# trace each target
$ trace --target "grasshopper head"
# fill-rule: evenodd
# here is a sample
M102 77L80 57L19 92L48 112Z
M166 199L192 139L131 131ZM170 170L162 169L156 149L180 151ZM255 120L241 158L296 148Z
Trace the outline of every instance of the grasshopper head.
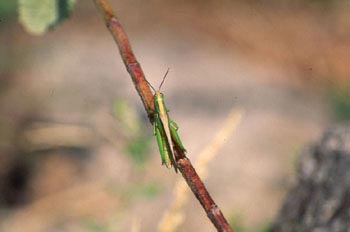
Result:
M164 98L163 93L162 93L158 90L159 91L155 91L154 98L155 101L160 102L158 101L163 101Z
M164 111L164 98L163 93L159 92L161 91L156 91L154 95L154 103L155 111L157 112Z

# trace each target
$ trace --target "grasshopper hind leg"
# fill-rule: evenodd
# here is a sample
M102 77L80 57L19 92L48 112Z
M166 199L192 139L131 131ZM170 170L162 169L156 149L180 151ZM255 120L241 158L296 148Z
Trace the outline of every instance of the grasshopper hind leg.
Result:
M183 144L182 143L182 142L179 135L178 136L178 132L177 132L179 127L178 126L175 122L170 119L169 123L170 131L172 136L175 141L176 144L180 147L183 152L186 152L186 150Z

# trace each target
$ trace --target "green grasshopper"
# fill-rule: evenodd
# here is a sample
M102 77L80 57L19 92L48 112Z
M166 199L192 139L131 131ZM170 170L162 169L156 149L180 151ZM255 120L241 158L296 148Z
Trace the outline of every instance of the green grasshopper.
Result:
M176 143L183 152L187 152L183 145L177 131L179 127L175 122L170 119L168 112L169 112L165 105L164 100L164 95L160 91L160 90L169 71L169 68L164 76L162 81L158 89L159 90L155 90L152 85L148 83L151 88L153 89L154 93L153 99L154 101L154 120L153 125L154 135L156 136L159 150L161 156L162 162L168 168L174 167L177 172L177 167L173 147Z

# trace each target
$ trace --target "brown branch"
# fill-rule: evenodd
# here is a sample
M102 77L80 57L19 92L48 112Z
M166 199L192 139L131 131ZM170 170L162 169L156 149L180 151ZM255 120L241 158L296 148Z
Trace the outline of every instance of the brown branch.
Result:
M99 9L103 15L105 23L107 27L111 33L119 48L120 55L121 55L125 65L134 83L135 88L140 96L146 111L151 122L153 122L153 95L150 89L146 80L143 72L140 65L136 59L131 48L129 41L126 34L121 25L118 19L114 14L107 0L94 0Z
M142 70L133 53L127 37L118 19L113 12L108 1L109 0L93 0L102 14L107 27L111 33L119 48L119 51L126 67L134 83L136 89L141 98L142 101L151 123L153 123L153 112L154 108L153 103L153 95ZM233 231L219 208L215 203L211 197L204 184L196 172L190 161L179 147L176 144L174 148L176 160L179 170L194 194L201 204L207 214L208 217L212 222L218 231L223 232L231 232Z

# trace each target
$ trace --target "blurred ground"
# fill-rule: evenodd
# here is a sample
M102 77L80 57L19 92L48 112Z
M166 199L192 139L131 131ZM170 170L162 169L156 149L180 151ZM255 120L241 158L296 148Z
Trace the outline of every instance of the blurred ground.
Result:
M180 133L192 161L208 142L232 108L245 108L243 120L232 137L228 138L218 157L210 164L206 184L214 199L231 221L244 227L249 231L271 222L293 177L295 159L304 146L317 138L323 130L335 121L329 93L335 89L349 84L350 72L350 5L344 1L219 1L130 1L111 1L131 41L135 53L151 83L157 86L167 68L171 69L163 89L172 117L180 126ZM177 175L161 166L151 127L148 123L140 101L126 71L113 41L91 1L78 1L71 18L55 30L41 37L29 36L18 23L15 16L4 17L1 21L0 34L1 87L0 110L0 174L1 194L0 231L62 231L130 231L134 223L140 224L141 231L155 231L159 220L171 201L171 192ZM122 119L113 116L113 103L120 98L135 115L126 117L139 117L147 138L151 138L151 150L141 159L132 158L125 147L131 137L125 128ZM197 201L191 196L191 201L184 211L186 219L179 231L214 231Z

